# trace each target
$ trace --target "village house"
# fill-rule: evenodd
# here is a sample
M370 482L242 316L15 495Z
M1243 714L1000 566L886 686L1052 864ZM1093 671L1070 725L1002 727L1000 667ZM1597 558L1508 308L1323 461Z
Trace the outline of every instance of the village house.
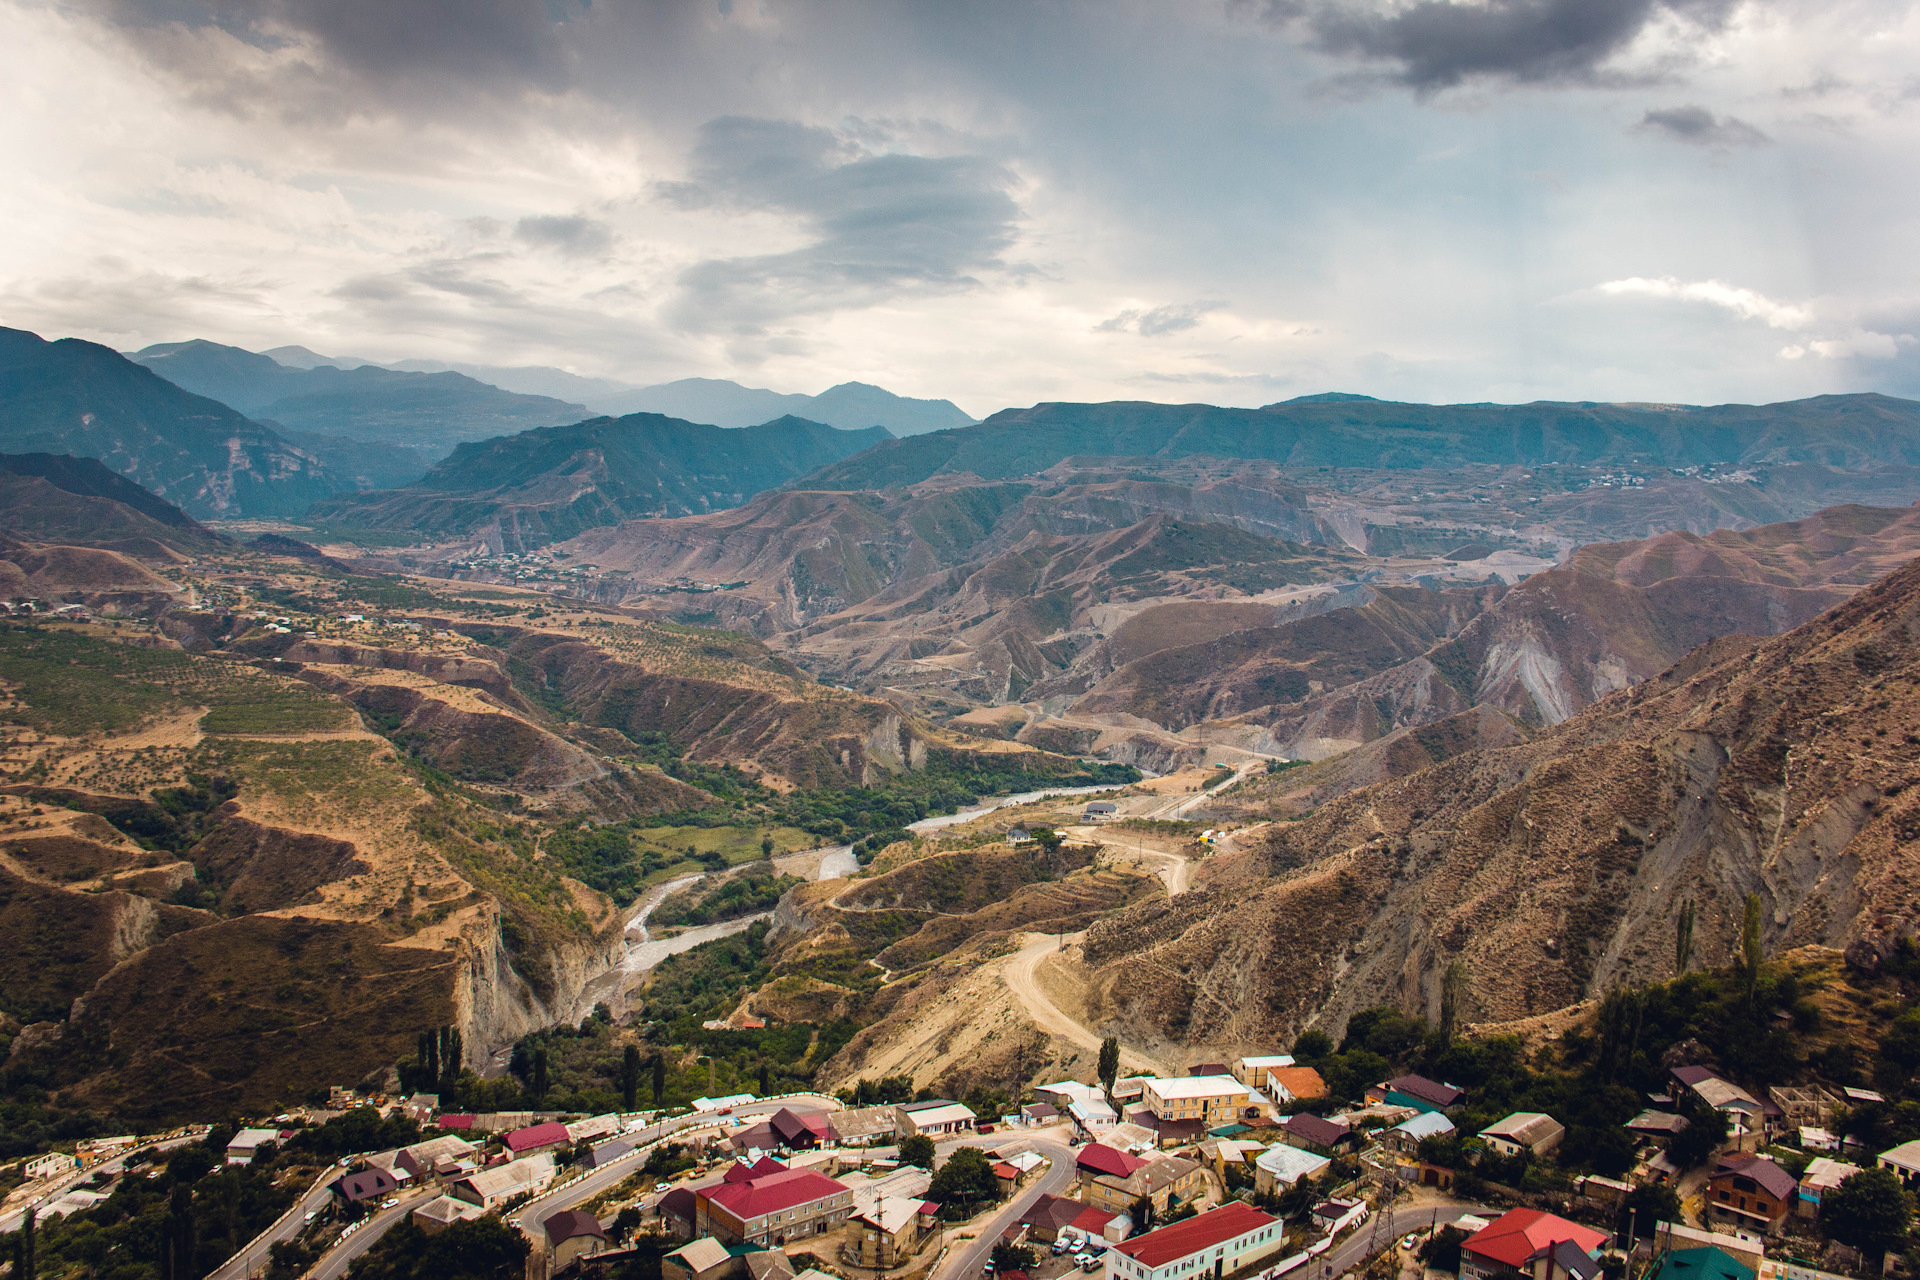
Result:
M1892 1171L1909 1190L1920 1186L1920 1139L1899 1145L1880 1154L1876 1161L1878 1167Z
M733 1134L730 1139L734 1152L785 1150L811 1150L831 1140L832 1130L827 1116L822 1113L800 1113L783 1107L764 1120L748 1126Z
M281 1131L277 1129L259 1128L245 1128L236 1132L226 1147L226 1164L248 1166L252 1161L259 1147L280 1141Z
M1327 1156L1352 1146L1356 1136L1347 1126L1306 1112L1291 1116L1279 1126L1283 1143Z
M551 1151L569 1143L570 1139L566 1125L553 1121L549 1121L510 1131L504 1136L504 1142L513 1159L517 1160L542 1151Z
M436 1234L457 1222L474 1220L484 1216L484 1211L479 1206L449 1195L441 1195L416 1208L409 1217L424 1234Z
M1535 1209L1513 1209L1462 1242L1461 1280L1512 1280L1516 1277L1530 1277L1534 1280L1597 1280L1600 1271L1594 1256L1608 1238L1606 1234Z
M1251 1101L1250 1089L1229 1075L1205 1075L1168 1079L1152 1079L1145 1082L1142 1095L1145 1106L1157 1121L1197 1121L1202 1129L1238 1121L1249 1109Z
M811 1169L784 1169L779 1172L695 1190L697 1231L734 1244L778 1245L829 1231L852 1214L852 1194L845 1185Z
M536 1194L550 1184L556 1175L555 1163L551 1152L540 1152L471 1174L454 1183L450 1194L478 1206L484 1211L490 1211L521 1195Z
M1699 1246L1685 1249L1671 1250L1662 1257L1659 1265L1646 1280L1755 1280L1755 1271L1718 1247Z
M1798 1216L1817 1219L1823 1195L1837 1187L1848 1178L1861 1171L1859 1166L1825 1157L1817 1157L1812 1159L1798 1181L1798 1200L1794 1209Z
M905 1138L919 1135L938 1136L973 1131L977 1118L976 1114L963 1104L947 1100L929 1100L895 1106L896 1135Z
M1266 1091L1282 1109L1302 1102L1327 1097L1328 1087L1316 1068L1301 1066L1277 1066L1266 1069Z
M883 1140L890 1142L896 1135L897 1118L892 1104L844 1110L827 1115L826 1122L835 1141L841 1145L864 1145Z
M1447 1110L1460 1102L1465 1093L1457 1087L1414 1074L1408 1074L1381 1083L1368 1089L1365 1094L1368 1101L1412 1108L1419 1111Z
M1649 1143L1663 1149L1669 1144L1673 1137L1687 1126L1687 1117L1672 1112L1650 1109L1641 1112L1624 1125L1634 1136L1636 1141Z
M1114 1246L1105 1256L1104 1280L1200 1280L1204 1275L1214 1280L1250 1267L1280 1251L1284 1244L1284 1223L1242 1201L1233 1201L1189 1219L1147 1233Z
M331 1190L348 1210L356 1211L377 1203L397 1190L399 1185L393 1175L387 1170L372 1166L346 1174L331 1184Z
M1444 1114L1435 1111L1419 1113L1387 1129L1380 1137L1383 1143L1405 1154L1417 1153L1420 1143L1427 1138L1448 1136L1456 1133L1456 1127Z
M1260 1195L1276 1195L1288 1190L1303 1180L1318 1179L1331 1165L1329 1158L1295 1146L1280 1145L1268 1149L1255 1158L1255 1192Z
M1241 1083L1252 1089L1268 1090L1268 1073L1271 1069L1292 1067L1296 1061L1291 1054L1241 1056L1232 1065L1231 1074Z
M856 1253L858 1265L871 1268L888 1268L904 1264L916 1254L923 1243L938 1232L938 1205L912 1197L882 1197L873 1207L854 1216L850 1243Z
M1708 1221L1768 1233L1774 1232L1793 1210L1798 1197L1798 1184L1791 1174L1770 1160L1759 1156L1738 1156L1722 1159L1708 1179L1706 1198Z
M1516 1112L1480 1132L1478 1136L1493 1150L1510 1157L1523 1153L1541 1157L1559 1146L1565 1135L1565 1127L1544 1113Z
M404 1169L415 1179L423 1182L427 1179L452 1173L457 1177L471 1171L478 1150L473 1144L455 1135L449 1134L405 1147L396 1152L395 1165ZM467 1161L467 1167L460 1166Z
M1205 1189L1203 1167L1196 1161L1181 1157L1157 1155L1145 1159L1095 1142L1084 1148L1076 1159L1077 1192L1087 1204L1116 1213L1127 1213L1138 1200L1146 1198L1159 1214L1197 1198Z
M1761 1101L1740 1087L1720 1077L1710 1069L1702 1066L1684 1066L1671 1069L1670 1075L1680 1094L1690 1095L1702 1105L1727 1114L1736 1134L1758 1131L1764 1127L1769 1109L1778 1114L1779 1109Z
M579 1209L566 1209L553 1214L542 1221L541 1227L547 1238L549 1252L548 1259L549 1274L565 1268L578 1258L599 1253L608 1247L607 1237L598 1220L591 1214Z
M660 1197L654 1206L663 1231L672 1239L685 1241L692 1239L697 1219L697 1202L693 1191L685 1187L675 1187Z
M1117 804L1110 801L1095 801L1087 804L1083 811L1083 820L1087 822L1099 822L1113 820L1118 814Z
M711 1238L700 1238L663 1256L661 1260L662 1280L722 1280L733 1275L738 1268L735 1257L724 1245Z

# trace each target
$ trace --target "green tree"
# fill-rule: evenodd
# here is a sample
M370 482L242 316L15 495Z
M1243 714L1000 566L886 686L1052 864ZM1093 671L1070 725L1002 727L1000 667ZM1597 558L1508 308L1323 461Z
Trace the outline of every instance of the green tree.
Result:
M13 1275L24 1280L34 1280L37 1275L36 1240L36 1214L34 1206L29 1206L22 1221L15 1242L15 1254Z
M350 1280L517 1280L524 1275L530 1246L526 1237L494 1216L455 1224L430 1236L420 1231L409 1218L390 1231L354 1263L348 1273Z
M1129 1216L1133 1223L1136 1233L1151 1229L1155 1214L1151 1198L1143 1195L1135 1200L1129 1208Z
M774 848L774 841L769 833L764 835L761 844L761 851L764 858L771 859Z
M1034 1251L1023 1246L1012 1245L1003 1241L995 1244L991 1252L991 1260L997 1274L1002 1274L1012 1269L1026 1270L1036 1266L1036 1256Z
M1836 1239L1868 1254L1877 1273L1886 1251L1899 1247L1905 1240L1912 1215L1900 1179L1890 1169L1874 1168L1852 1175L1822 1197L1820 1216L1824 1228Z
M534 1052L532 1094L535 1099L544 1100L549 1091L548 1049L541 1047Z
M637 1045L629 1044L624 1050L621 1080L623 1107L624 1111L630 1113L636 1109L641 1069L641 1055Z
M923 1169L931 1169L935 1158L935 1147L932 1139L924 1135L914 1135L901 1141L897 1150L899 1161L903 1164Z
M758 1068L758 1076L759 1096L763 1098L771 1096L772 1092L770 1080L770 1065L763 1061Z
M657 1052L653 1055L651 1084L654 1106L657 1108L663 1105L667 1079L667 1065L663 1053Z
M1302 1063L1320 1062L1332 1053L1334 1046L1329 1036L1321 1031L1312 1029L1301 1032L1295 1039L1292 1051L1293 1056Z
M1740 942L1738 969L1741 987L1748 1004L1752 1004L1763 956L1761 901L1757 893L1750 893L1746 899Z
M1893 1021L1879 1043L1878 1058L1890 1069L1887 1074L1892 1077L1910 1079L1920 1072L1920 1008L1902 1014Z
M1678 1196L1671 1186L1641 1185L1634 1188L1623 1203L1617 1229L1623 1237L1630 1229L1636 1238L1654 1238L1658 1222L1683 1222Z
M1097 1064L1098 1077L1107 1095L1111 1099L1119 1068L1119 1048L1116 1036L1104 1037L1100 1047Z
M1691 897L1682 901L1676 922L1675 951L1675 974L1680 975L1686 972L1690 963L1692 953L1696 908L1695 902Z
M963 1217L971 1217L972 1206L998 1197L999 1185L986 1154L977 1147L960 1147L934 1172L927 1197L951 1209L957 1208Z
M1729 1122L1725 1113L1706 1107L1697 1107L1687 1113L1688 1124L1671 1138L1668 1149L1668 1157L1682 1169L1691 1169L1703 1164L1721 1148L1729 1132Z

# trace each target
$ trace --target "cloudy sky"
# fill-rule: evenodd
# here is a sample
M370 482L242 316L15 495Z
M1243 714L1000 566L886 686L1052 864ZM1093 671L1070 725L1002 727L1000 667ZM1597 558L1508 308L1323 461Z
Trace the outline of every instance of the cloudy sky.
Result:
M294 342L334 355L552 365L641 384L697 374L808 393L851 378L954 401L975 415L1043 400L1119 398L1254 404L1330 389L1421 400L1770 400L1845 389L1920 395L1920 12L1895 0L899 0L117 0L0 0L0 323L129 347L199 336L259 349Z

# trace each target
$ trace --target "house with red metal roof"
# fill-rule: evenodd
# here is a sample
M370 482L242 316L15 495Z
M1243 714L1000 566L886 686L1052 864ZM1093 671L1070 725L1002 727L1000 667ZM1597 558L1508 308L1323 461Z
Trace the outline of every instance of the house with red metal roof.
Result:
M550 1149L569 1143L571 1139L566 1125L555 1121L549 1121L509 1132L505 1137L504 1142L514 1160L536 1152Z
M744 1182L784 1171L788 1167L768 1156L762 1156L759 1160L751 1163L744 1160L738 1160L723 1174L723 1181L727 1183Z
M1216 1280L1273 1255L1284 1247L1284 1223L1242 1201L1231 1201L1219 1207L1115 1245L1105 1256L1105 1280L1200 1280L1204 1275Z
M1538 1280L1556 1280L1570 1276L1575 1280L1589 1280L1583 1269L1597 1275L1593 1257L1609 1237L1604 1233L1539 1210L1522 1208L1509 1211L1462 1243L1461 1280L1509 1280L1517 1276L1530 1276ZM1573 1252L1585 1257L1584 1265L1573 1257ZM1559 1248L1567 1243L1575 1247L1571 1252Z
M1095 1141L1082 1148L1076 1157L1076 1167L1083 1183L1101 1176L1126 1178L1147 1162L1132 1154Z
M696 1190L696 1233L711 1235L727 1244L781 1245L831 1230L853 1213L852 1193L846 1186L811 1169L784 1169L779 1172L726 1183Z

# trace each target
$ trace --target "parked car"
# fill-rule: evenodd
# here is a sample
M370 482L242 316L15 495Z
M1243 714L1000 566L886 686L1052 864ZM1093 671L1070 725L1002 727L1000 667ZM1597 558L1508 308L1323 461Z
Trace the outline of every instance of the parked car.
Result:
M990 1134L996 1131L992 1124L982 1124L976 1126L975 1132L982 1134Z
M389 1197L381 1202L381 1209L390 1209L396 1207L400 1203L397 1197Z
M318 1210L308 1210L304 1216L304 1221L309 1223L313 1221L318 1217Z
M1080 1268L1084 1272L1092 1272L1101 1266L1100 1259L1091 1255L1084 1255L1079 1264Z
M671 1190L671 1184L663 1181L656 1183L654 1189L656 1193L664 1193Z

